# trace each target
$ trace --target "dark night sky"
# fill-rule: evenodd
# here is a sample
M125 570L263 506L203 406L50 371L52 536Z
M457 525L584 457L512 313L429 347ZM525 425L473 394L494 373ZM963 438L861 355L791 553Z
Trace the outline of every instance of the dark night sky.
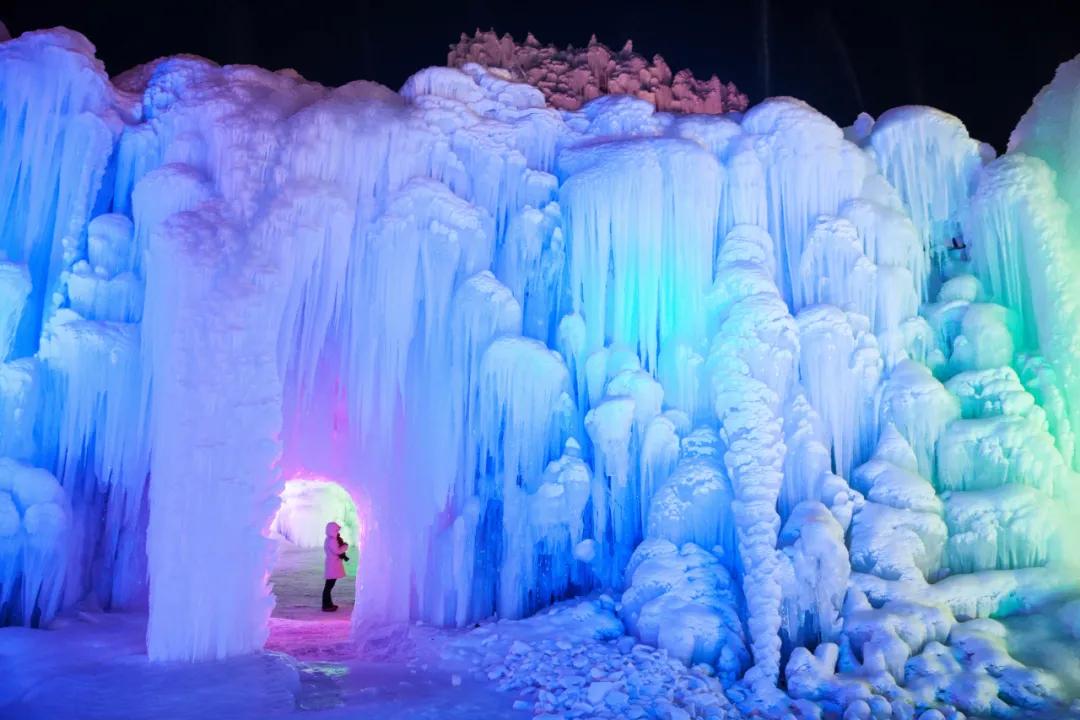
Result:
M891 106L913 103L931 104L960 116L973 135L1002 149L1013 126L1059 63L1080 53L1080 11L1078 0L1029 0L1014 3L959 0L906 0L847 2L840 0L747 0L743 2L661 0L648 3L544 2L537 0L462 0L458 2L275 0L0 0L0 17L13 33L62 24L88 35L111 74L162 55L188 51L223 63L244 62L272 68L293 67L309 78L333 85L360 78L374 79L397 89L407 76L423 66L445 63L447 47L464 31L492 27L520 39L530 30L543 42L583 45L592 33L616 49L629 37L642 54L661 53L673 68L689 67L701 77L714 73L737 84L755 103L764 96L761 7L768 2L771 93L799 96L846 126L861 109L876 115Z

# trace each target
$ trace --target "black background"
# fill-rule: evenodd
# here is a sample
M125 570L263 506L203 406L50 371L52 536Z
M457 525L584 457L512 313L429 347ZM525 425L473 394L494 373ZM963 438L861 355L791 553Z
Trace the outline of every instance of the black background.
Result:
M31 29L63 25L82 32L93 42L111 75L162 55L185 52L205 56L221 63L250 63L274 69L291 66L310 79L334 85L361 78L377 80L396 89L414 70L446 62L447 46L477 27L512 33L519 41L530 30L544 43L585 45L591 33L616 50L630 37L639 53L663 55L673 69L688 67L699 76L717 75L734 83L755 102L769 94L798 96L846 126L861 109L875 115L892 106L916 103L933 105L960 116L973 135L1003 150L1009 134L1039 88L1051 80L1054 68L1080 51L1080 0L1028 0L1022 3L933 0L846 1L838 0L761 0L698 2L656 0L650 3L540 2L536 0L473 0L421 3L410 0L290 0L258 2L254 0L0 0L0 17L13 35ZM763 14L768 16L768 87L764 70Z

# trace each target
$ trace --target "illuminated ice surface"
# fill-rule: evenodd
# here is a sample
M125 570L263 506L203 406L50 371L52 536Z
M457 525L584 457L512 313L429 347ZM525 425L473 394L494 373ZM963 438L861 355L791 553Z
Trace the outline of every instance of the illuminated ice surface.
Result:
M1080 59L1064 65L1019 124L1002 158L969 136L960 120L932 108L902 107L844 130L798 99L771 98L738 115L675 115L631 95L601 97L572 112L548 107L540 90L474 64L420 71L398 92L363 81L330 90L286 71L218 65L190 56L162 59L109 79L83 36L57 29L0 43L0 622L54 629L0 631L0 660L22 664L0 701L23 717L79 693L71 658L116 642L103 687L130 677L216 696L229 716L289 711L304 696L296 677L319 667L264 654L275 600L268 581L280 535L304 545L314 514L354 512L359 560L351 632L367 653L379 637L419 663L385 671L453 678L428 694L432 716L469 715L452 693L468 687L472 714L522 711L566 717L832 717L855 718L1064 717L1080 691L1077 567L1080 403L1080 126ZM173 697L128 697L125 716L201 714ZM209 679L235 671L274 706L246 705ZM285 482L331 479L350 497L317 497ZM340 714L357 708L346 680ZM391 695L383 708L421 709Z

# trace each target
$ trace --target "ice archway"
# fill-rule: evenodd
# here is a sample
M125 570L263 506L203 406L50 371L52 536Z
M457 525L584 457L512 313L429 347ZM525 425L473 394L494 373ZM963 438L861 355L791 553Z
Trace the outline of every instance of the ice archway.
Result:
M321 548L325 539L325 525L329 522L337 522L341 528L341 536L351 546L356 547L361 536L361 524L355 504L348 490L332 480L318 477L298 476L287 481L281 496L281 504L270 525L270 535L280 537L301 548Z

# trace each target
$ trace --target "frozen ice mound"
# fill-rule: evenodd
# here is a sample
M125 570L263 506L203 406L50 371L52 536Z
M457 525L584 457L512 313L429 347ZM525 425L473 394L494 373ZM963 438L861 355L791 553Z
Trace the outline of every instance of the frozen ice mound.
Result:
M3 622L37 626L47 624L60 608L68 559L71 552L71 521L69 500L54 476L46 470L29 466L7 458L0 458L0 551L0 618Z
M721 680L727 685L737 679L748 664L749 657L737 608L737 589L725 568L715 556L692 542L680 547L666 540L648 539L639 545L627 568L629 586L623 595L620 613L628 632L647 644L667 650L670 655L690 665L704 663L714 666Z

